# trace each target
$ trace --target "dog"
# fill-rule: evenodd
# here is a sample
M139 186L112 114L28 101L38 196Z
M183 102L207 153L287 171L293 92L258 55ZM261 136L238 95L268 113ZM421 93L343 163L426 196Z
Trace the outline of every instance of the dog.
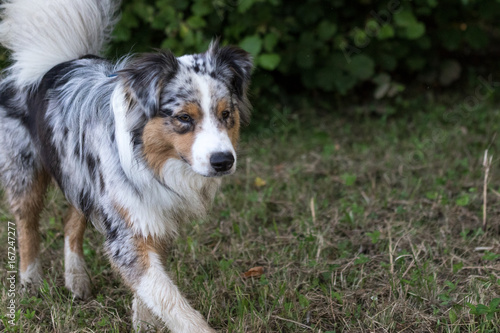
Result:
M0 84L0 178L17 225L21 283L26 286L36 286L41 280L39 219L47 186L54 180L65 196L70 206L64 225L65 284L75 297L84 299L90 296L91 289L82 249L83 235L88 220L106 236L104 247L111 263L134 294L132 319L134 330L145 331L148 323L167 327L171 332L215 332L199 312L193 309L169 276L163 264L166 256L166 246L176 235L179 224L206 215L223 176L234 173L237 162L236 152L241 125L249 120L251 108L247 95L252 67L252 57L243 50L214 41L205 53L176 57L168 51L128 56L113 63L100 56L117 19L120 2L112 0L7 0L1 5L0 42L10 51L12 63L4 72Z

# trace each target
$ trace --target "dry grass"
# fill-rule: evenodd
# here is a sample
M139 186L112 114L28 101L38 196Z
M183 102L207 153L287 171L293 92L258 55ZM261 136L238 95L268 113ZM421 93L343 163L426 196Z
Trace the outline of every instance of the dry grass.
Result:
M500 296L500 196L500 171L498 160L494 158L489 172L488 229L483 231L482 154L488 147L490 156L500 156L498 139L490 143L500 122L499 107L484 106L462 121L451 123L442 122L443 106L426 107L425 112L414 111L411 116L386 120L360 115L342 118L325 115L299 118L288 115L269 128L263 119L242 142L243 150L237 175L226 180L209 219L185 226L179 239L170 249L172 256L168 266L173 278L191 301L209 320L214 327L224 332L498 332L500 325L499 309L495 299ZM53 193L43 220L44 240L43 255L46 284L35 297L17 296L19 315L16 327L0 328L12 332L124 332L130 330L131 295L110 268L99 247L103 237L88 229L84 248L93 281L93 299L88 302L74 302L63 286L62 237L61 219L65 208L59 193ZM265 274L258 278L242 278L240 274L255 266L264 266ZM7 294L4 286L0 316L6 313ZM4 222L12 218L4 207L0 213ZM5 266L7 256L1 256L0 265ZM2 271L0 281L6 284L6 274ZM6 253L6 244L1 241L1 253ZM1 223L2 236L7 223Z

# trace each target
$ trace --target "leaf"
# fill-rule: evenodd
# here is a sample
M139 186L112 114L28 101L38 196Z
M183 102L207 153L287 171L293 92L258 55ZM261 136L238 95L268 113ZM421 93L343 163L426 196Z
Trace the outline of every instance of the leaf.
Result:
M323 20L318 26L318 36L321 41L326 41L333 37L337 31L337 26L329 21L325 20Z
M346 186L350 186L354 185L355 182L357 177L353 174L345 173L340 177L344 182Z
M206 22L202 17L198 16L192 16L187 19L187 24L194 29L197 29L202 28L206 26Z
M360 80L365 80L371 77L374 73L375 61L374 63L373 59L365 55L361 54L362 55L357 55L353 57L348 67L349 72L354 76Z
M453 324L457 321L458 317L457 312L452 309L451 311L450 309L449 316L450 322Z
M427 0L427 4L431 7L436 7L438 4L437 0Z
M475 314L475 310L476 308L472 303L468 302L466 302L466 306L470 308L471 309L470 313L473 314Z
M387 53L382 53L384 54L381 54L379 60L378 58L377 65L379 65L384 70L391 71L395 70L396 67L398 63L398 60L391 54Z
M406 62L408 66L411 71L415 71L422 70L425 66L427 61L424 57L418 56L412 56L407 59Z
M375 89L374 94L374 98L378 100L379 99L381 99L386 96L391 86L391 83L382 83Z
M370 261L370 258L364 255L365 254L360 254L359 257L354 260L354 264L357 265L362 265Z
M439 39L439 43L446 49L449 51L453 51L458 50L460 46L462 41L462 33L460 30L452 28L448 28L438 32Z
M370 42L371 38L369 37L365 31L358 28L355 28L353 32L353 40L356 46L362 48L366 47Z
M254 183L257 188L259 188L265 186L267 184L266 181L259 177L256 177L255 181Z
M399 83L392 82L389 91L387 92L387 96L391 98L395 96L399 93L404 91L405 90L405 86Z
M375 230L374 232L368 232L365 234L371 238L371 240L372 244L376 244L379 240L381 233L379 230Z
M155 11L155 7L146 4L141 2L137 2L135 3L134 4L134 10L138 17L142 18L144 21L148 22L152 22L154 15Z
M247 37L240 42L239 46L243 49L248 52L254 57L256 57L260 52L262 48L262 40L258 35L255 35Z
M326 91L330 91L334 90L335 86L335 82L336 78L343 74L340 69L333 66L332 66L322 68L315 73L315 80L316 86Z
M334 83L336 87L340 94L346 94L348 90L349 90L354 87L356 83L356 79L354 75L350 75L342 73L339 74L339 75L334 78Z
M481 49L487 46L489 42L488 34L479 27L477 26L471 26L473 27L468 27L466 31L465 32L465 39L472 48L477 49Z
M194 15L201 17L201 16L205 16L211 13L213 9L210 1L204 0L197 0L192 6L191 8Z
M425 34L426 28L424 24L420 22L414 22L416 23L412 24L406 28L406 34L407 38L411 40L419 38Z
M500 298L495 298L490 302L490 306L489 304L490 311L500 311L500 306L499 308L500 302Z
M273 51L276 44L277 44L278 40L278 38L276 34L272 33L268 33L264 38L263 43L264 49L269 52Z
M385 73L380 73L372 79L372 83L373 81L377 86L374 93L374 98L376 99L380 99L384 97L387 93L389 90L391 86L391 78L389 74Z
M377 33L377 38L380 40L388 39L394 37L395 34L394 29L391 25L387 24L384 24L380 29L378 35Z
M238 3L238 12L243 14L244 13L252 7L255 1L253 0L245 0L241 1L238 1L234 3Z
M417 20L413 13L409 10L404 10L399 12L394 15L394 20L395 24L399 27L404 28L405 34L407 38L411 40L419 38L424 35L426 30L425 25Z
M410 26L416 24L417 20L413 13L409 10L404 10L394 14L394 21L397 26L406 28Z
M456 273L462 269L464 265L463 262L460 262L456 264L453 264L453 273Z
M296 54L297 63L300 68L305 69L309 69L313 67L314 65L314 61L315 57L314 52L311 52L311 50L307 48L301 48Z
M246 272L241 274L241 277L244 278L259 277L263 275L264 273L264 269L262 266L258 266L250 269Z
M478 304L475 310L476 314L481 315L485 314L489 312L489 308L485 305L482 304Z
M499 257L500 259L500 255L489 251L486 251L482 258L483 260L492 261L496 261Z
M281 58L278 54L274 53L267 53L259 56L258 60L259 66L267 70L274 70L279 64L281 60Z
M465 195L462 196L456 200L456 204L459 206L464 206L468 205L470 200L469 196Z

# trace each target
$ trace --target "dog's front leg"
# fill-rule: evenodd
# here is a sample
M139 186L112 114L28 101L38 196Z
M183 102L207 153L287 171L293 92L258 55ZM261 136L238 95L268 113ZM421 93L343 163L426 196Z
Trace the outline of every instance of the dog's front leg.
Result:
M148 251L149 266L141 277L135 288L136 295L142 302L153 313L165 322L167 326L172 332L187 333L201 333L216 332L210 328L205 320L199 312L193 309L167 274L161 261L159 255L152 251Z
M203 333L214 332L200 313L191 307L191 306L168 275L161 260L162 255L165 251L164 241L135 236L129 228L123 227L126 223L113 224L109 225L106 247L113 264L118 270L127 283L135 293L133 323L135 330L146 331L149 324L158 325L153 320L155 315L174 333Z

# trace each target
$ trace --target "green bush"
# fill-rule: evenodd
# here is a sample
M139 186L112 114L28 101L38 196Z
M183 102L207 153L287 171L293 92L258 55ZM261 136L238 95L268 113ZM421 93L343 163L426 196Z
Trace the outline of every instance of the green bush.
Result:
M460 78L466 68L484 66L484 61L498 43L500 15L500 0L444 0L382 1L312 0L302 1L288 0L160 0L154 1L124 0L122 19L115 30L115 41L111 50L113 55L150 50L154 48L168 48L178 55L204 51L212 39L219 36L223 43L240 45L254 56L256 67L254 78L253 92L261 97L308 91L319 93L344 95L362 87L373 93L376 98L392 97L404 89L408 83L417 80L434 85L448 85Z

